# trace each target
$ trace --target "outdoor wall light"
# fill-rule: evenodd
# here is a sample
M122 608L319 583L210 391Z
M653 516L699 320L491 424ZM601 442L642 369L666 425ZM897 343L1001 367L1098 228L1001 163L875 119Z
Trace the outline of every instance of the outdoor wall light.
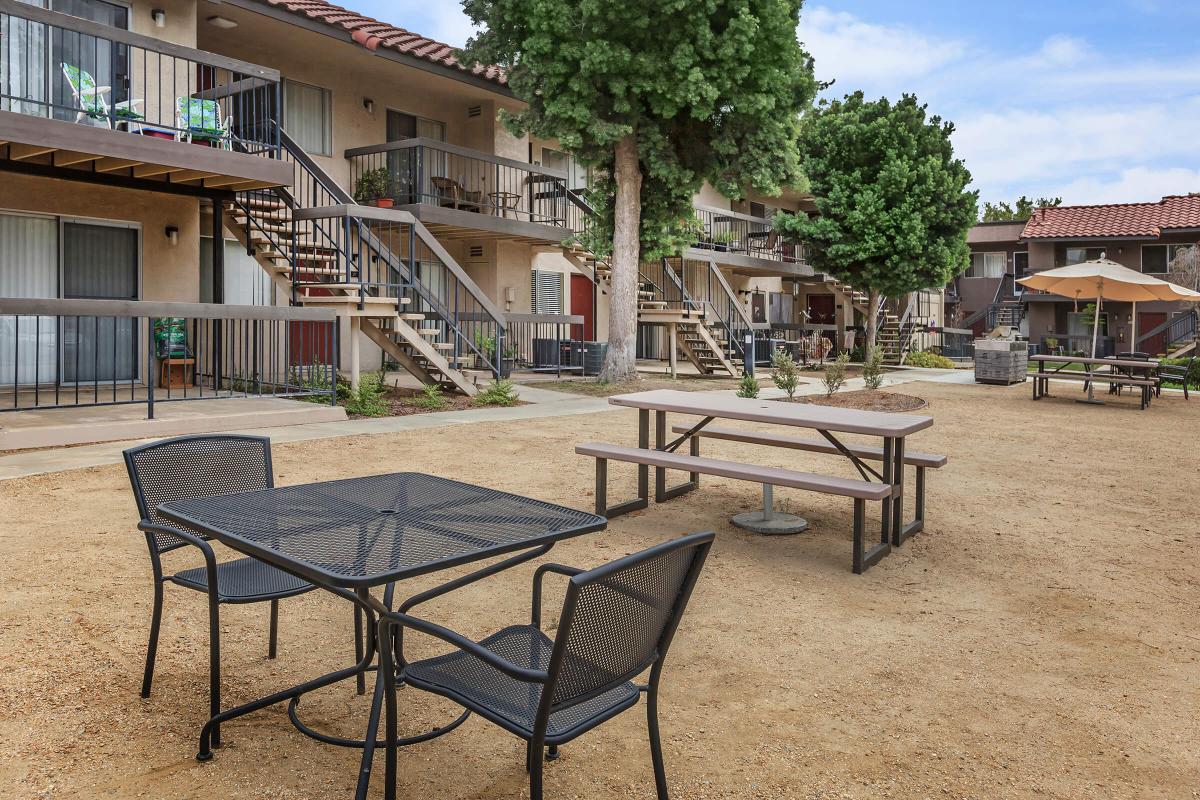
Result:
M221 29L230 29L235 28L239 25L236 21L215 15L207 18L208 24Z
M178 244L179 236L179 229L175 226L167 226L164 233L171 246L175 246Z
M154 23L157 28L164 28L166 24L166 12L162 9L153 9L151 12L151 16Z
M375 104L373 99L364 97L362 102L365 110L370 114L374 114L375 110Z

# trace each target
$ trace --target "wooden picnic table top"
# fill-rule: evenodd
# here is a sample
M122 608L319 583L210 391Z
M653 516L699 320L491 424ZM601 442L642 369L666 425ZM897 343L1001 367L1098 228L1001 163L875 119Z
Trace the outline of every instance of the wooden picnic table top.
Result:
M700 416L784 425L830 431L888 437L903 437L932 426L933 418L926 416L879 412L767 400L763 400L663 389L612 396L608 402L619 406Z
M1040 354L1028 357L1030 361L1037 362L1066 363L1077 363L1087 365L1101 365L1147 369L1157 367L1160 362L1156 359L1139 360L1107 358L1096 358L1077 356L1060 356Z

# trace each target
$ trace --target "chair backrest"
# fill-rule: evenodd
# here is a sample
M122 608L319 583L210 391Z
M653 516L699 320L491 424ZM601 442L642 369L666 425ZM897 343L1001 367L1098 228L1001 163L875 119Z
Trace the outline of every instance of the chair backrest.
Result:
M550 678L543 700L542 714L588 700L636 676L664 658L714 538L714 533L700 533L667 542L573 577L570 581L548 670Z
M77 102L82 110L91 114L107 115L108 109L104 96L97 91L97 85L94 78L88 71L66 62L61 62L61 69Z
M269 437L238 435L197 435L179 437L124 450L124 458L141 520L167 526L175 524L156 513L157 506L174 500L193 499L265 489L273 487L273 478ZM184 540L166 533L154 533L150 545L159 553L184 545Z
M222 122L220 106L216 100L184 97L177 97L176 104L177 126L183 130L198 130L216 133L224 133L225 129Z

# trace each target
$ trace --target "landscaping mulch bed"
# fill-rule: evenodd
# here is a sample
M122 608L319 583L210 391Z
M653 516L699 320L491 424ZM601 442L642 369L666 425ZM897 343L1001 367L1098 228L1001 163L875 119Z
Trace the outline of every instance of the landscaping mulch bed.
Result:
M886 412L901 412L918 410L926 407L927 403L923 398L900 393L864 389L838 393L829 398L823 395L795 397L793 402L862 410ZM788 402L785 397L782 402Z
M447 392L443 393L444 406L434 408L418 405L415 401L421 397L420 393L408 388L390 387L384 392L389 411L382 416L395 417L463 410L483 407L475 405L472 398L459 394ZM349 419L379 418L350 413L348 414ZM525 401L518 400L514 405L527 405Z

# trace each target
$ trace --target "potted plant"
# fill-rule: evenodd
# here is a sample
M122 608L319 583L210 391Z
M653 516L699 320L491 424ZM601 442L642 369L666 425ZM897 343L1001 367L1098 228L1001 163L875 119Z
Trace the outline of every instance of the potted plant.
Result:
M728 231L718 231L711 236L711 240L713 249L719 252L728 252L731 248L731 244L735 241L737 237L735 232L726 230Z
M353 197L356 202L362 204L371 204L381 208L389 208L393 206L393 198L388 195L389 174L386 166L374 169L366 170L360 175L356 184Z
M517 356L517 352L514 346L506 346L503 353L504 369L504 374L509 375L515 369Z
M487 335L482 331L476 331L474 338L474 342L477 350L476 357L476 365L478 369L489 369L489 363L495 355L496 343L495 337Z
M1047 337L1043 340L1049 354L1057 354L1059 344L1059 340L1054 337Z
M119 129L128 130L132 127L130 123L135 123L144 119L144 116L131 108L125 107L117 107L111 112Z

